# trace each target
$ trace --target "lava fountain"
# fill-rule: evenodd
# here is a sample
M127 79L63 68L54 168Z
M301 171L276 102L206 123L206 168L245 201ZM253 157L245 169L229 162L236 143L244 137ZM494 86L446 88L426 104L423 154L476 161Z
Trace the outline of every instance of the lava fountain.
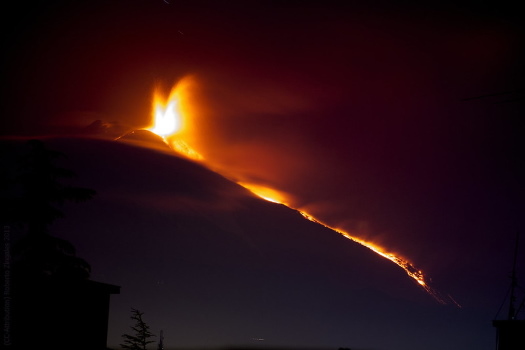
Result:
M204 158L199 153L192 148L183 140L188 132L184 124L184 120L185 110L181 107L182 96L186 90L188 82L183 80L172 88L168 98L164 98L159 88L155 89L153 101L153 110L152 114L153 120L153 125L146 129L162 137L166 143L175 151L193 160L201 160Z
M186 117L181 104L184 91L184 83L175 86L167 98L163 97L157 88L154 93L153 108L153 124L146 129L160 136L174 151L200 163L214 171L226 177L232 179L229 175L213 169L203 156L188 145L184 140L188 134L184 121ZM461 306L449 296L443 297L433 288L429 284L423 271L417 268L407 259L390 252L385 248L351 235L345 231L331 226L314 217L310 214L300 209L291 207L287 202L288 196L280 191L272 188L256 184L232 180L259 197L270 202L282 204L299 213L306 219L323 226L369 249L380 256L389 260L404 270L407 274L411 278L430 295L441 304L445 304L449 301L459 307Z

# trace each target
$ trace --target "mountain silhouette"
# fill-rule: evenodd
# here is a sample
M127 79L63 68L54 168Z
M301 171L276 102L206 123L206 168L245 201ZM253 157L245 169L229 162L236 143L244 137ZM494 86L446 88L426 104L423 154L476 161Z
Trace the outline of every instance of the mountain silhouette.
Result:
M387 346L388 337L378 339L375 332L396 329L410 337L419 326L428 330L436 320L422 326L419 312L454 312L439 305L398 267L364 247L320 225L307 220L293 209L260 199L244 188L201 165L179 156L168 148L159 147L160 139L143 131L117 141L86 138L48 138L48 147L68 153L68 166L82 176L82 184L97 190L97 197L79 207L64 208L65 218L54 225L55 235L73 242L80 255L91 263L92 279L121 286L121 294L112 299L108 340L110 346L121 342L120 335L127 331L129 306L139 308L148 316L152 330L163 329L177 346L349 346ZM401 315L411 316L400 324L395 319Z

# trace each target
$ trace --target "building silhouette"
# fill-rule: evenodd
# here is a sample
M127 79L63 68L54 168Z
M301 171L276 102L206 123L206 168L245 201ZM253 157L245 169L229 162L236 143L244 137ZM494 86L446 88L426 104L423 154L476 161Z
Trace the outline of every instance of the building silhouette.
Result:
M90 280L71 280L47 279L36 282L31 282L16 286L12 298L11 307L12 331L9 344L11 349L56 349L103 350L107 349L108 319L111 294L120 294L120 287Z

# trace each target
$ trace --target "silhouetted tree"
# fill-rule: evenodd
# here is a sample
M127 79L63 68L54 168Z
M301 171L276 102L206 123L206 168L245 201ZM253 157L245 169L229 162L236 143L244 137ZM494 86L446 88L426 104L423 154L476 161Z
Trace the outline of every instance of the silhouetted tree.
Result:
M48 149L41 140L30 140L25 144L28 148L26 153L21 156L14 171L10 175L3 172L4 189L2 195L9 198L2 201L2 221L22 227L27 233L14 247L13 253L18 257L16 262L17 276L23 276L27 279L41 278L50 276L64 278L88 278L90 274L90 265L84 260L75 256L75 248L66 240L51 236L49 232L49 226L57 219L63 216L63 212L57 207L67 201L80 202L90 199L97 193L93 190L87 188L67 186L62 183L61 179L75 177L74 172L56 165L55 161L66 155L62 153Z
M133 335L127 334L123 334L122 336L124 340L120 346L125 349L138 350L145 350L148 344L155 342L149 338L156 336L149 331L149 327L144 321L142 317L144 314L136 309L132 308L131 309L132 314L131 319L135 321L135 325L130 327L134 333Z
M93 190L86 188L67 186L61 183L61 179L74 177L75 173L70 170L56 166L55 161L65 156L63 153L48 149L41 140L31 140L27 142L30 150L20 160L18 170L15 176L14 181L20 191L19 204L23 205L23 211L18 208L17 218L28 224L28 234L38 234L47 233L48 227L57 218L63 217L63 212L56 207L67 201L79 202L89 200L97 193Z

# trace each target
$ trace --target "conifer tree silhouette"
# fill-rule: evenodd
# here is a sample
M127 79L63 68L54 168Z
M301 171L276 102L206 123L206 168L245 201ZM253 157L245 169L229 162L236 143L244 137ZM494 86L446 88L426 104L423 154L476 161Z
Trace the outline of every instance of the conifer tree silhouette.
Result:
M4 221L17 225L27 234L14 246L14 253L18 258L16 262L17 276L24 276L27 280L51 277L81 279L89 278L90 272L90 266L86 261L76 256L75 248L69 241L52 236L49 232L49 226L57 219L63 217L63 213L58 207L67 201L79 202L89 200L95 195L96 191L91 189L64 185L61 180L76 176L71 170L59 167L54 163L65 154L47 148L43 141L34 139L25 143L29 150L19 159L18 166L8 184L12 188L9 201L4 201L3 211Z
M125 349L136 350L146 350L147 345L154 342L153 340L149 340L150 338L156 336L149 331L149 327L144 321L142 317L143 313L136 309L132 308L131 309L132 314L131 319L135 321L135 325L130 327L134 333L132 334L123 334L122 336L124 340L120 346Z
M57 204L61 205L66 201L81 202L92 198L96 193L94 190L85 188L68 186L61 183L60 180L66 178L71 178L75 176L74 171L59 167L54 162L62 157L66 157L63 153L48 149L42 141L38 140L30 140L27 144L29 147L29 151L20 161L18 174L15 180L21 185L23 193L22 199L24 203L25 209L22 213L23 217L28 224L28 232L31 234L38 234L47 233L48 227L54 220L63 217L63 212L57 208Z

